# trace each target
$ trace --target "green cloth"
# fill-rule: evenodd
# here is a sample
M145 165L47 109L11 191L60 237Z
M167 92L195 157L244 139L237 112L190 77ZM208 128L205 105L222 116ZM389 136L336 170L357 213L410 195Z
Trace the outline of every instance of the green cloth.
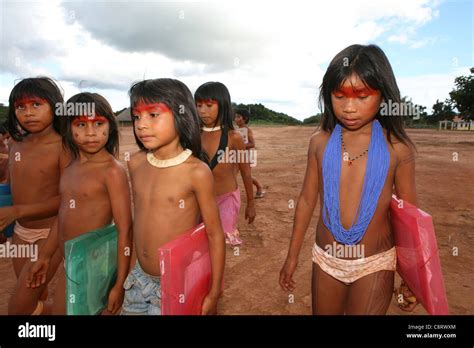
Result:
M117 247L118 237L116 228L114 223L104 227L82 235L65 243L66 298L67 310L67 315L95 315L99 314L107 307L109 291L115 283L117 272Z

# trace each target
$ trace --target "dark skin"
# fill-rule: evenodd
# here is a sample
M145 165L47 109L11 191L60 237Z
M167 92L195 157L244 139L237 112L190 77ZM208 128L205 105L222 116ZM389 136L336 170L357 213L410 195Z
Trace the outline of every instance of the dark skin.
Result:
M255 148L255 142L253 134L253 132L246 124L243 117L240 114L236 113L234 119L239 128L244 128L244 126L247 130L247 143L245 143L245 147L247 150L250 149ZM256 186L257 190L257 195L261 192L263 191L263 187L259 181L254 177L252 177L252 181L255 186Z
M205 224L208 237L212 271L210 290L203 302L202 315L215 314L220 293L225 260L225 241L216 200L213 176L207 165L192 155L182 164L165 168L157 168L148 163L145 152L137 152L128 163L132 186L134 201L134 253L131 266L132 270L137 257L145 273L157 276L161 274L157 254L157 249L198 225L200 216ZM172 110L152 109L134 113L134 122L135 132L146 148L150 149L156 158L165 160L175 157L184 151L181 145L174 124L174 118Z
M235 191L238 187L237 182L237 175L240 170L246 193L247 199L247 206L245 210L245 218L249 224L253 222L256 216L253 191L251 172L250 164L242 162L240 163L220 163L211 171L214 177L216 188L216 193L218 196L226 193ZM217 122L217 126L221 124L218 121L218 105L214 103L204 103L198 102L197 105L198 112L201 119L206 127L213 127ZM217 152L221 135L221 130L210 132L201 132L202 148L211 160ZM228 132L228 146L230 150L238 151L247 149L242 138L238 131L232 130Z
M313 314L357 314L363 311L368 314L383 314L391 297L393 286L393 272L383 271L363 277L348 286L323 272L318 265L313 264ZM415 183L415 165L413 149L392 137L393 147L386 139L390 155L390 164L386 180L373 218L359 244L364 245L366 257L380 253L393 247L394 243L388 214L391 197L394 188L398 197L417 206ZM280 273L280 285L284 291L294 291L296 284L293 277L303 240L319 196L323 201L322 161L325 148L330 136L328 132L320 131L312 135L308 151L307 167L302 190L296 207L293 230L287 257ZM336 116L343 126L343 137L351 158L368 148L374 115L377 111L381 101L380 93L355 100L350 98L338 99L333 95L333 106ZM361 191L367 159L367 155L356 160L351 167L346 162L342 163L340 191L340 202L341 222L345 228L349 227L356 211ZM384 304L375 309L375 304L367 304L368 308L360 309L361 298L366 288L365 283L373 277L381 277L382 272L387 272L382 275L388 279L384 283ZM320 218L317 225L316 236L316 244L324 249L325 245L331 245L335 240ZM351 80L346 82L349 86L353 85L357 88L364 88L363 84L355 75ZM345 118L359 121L345 123Z
M107 144L109 127L107 122L92 121L73 123L72 129L74 141L79 149L79 157L66 168L62 177L60 186L61 202L57 221L45 247L40 252L39 260L31 267L27 280L27 286L34 288L40 287L46 283L50 261L59 252L60 256L64 259L64 243L81 235L109 224L114 221L118 233L117 260L118 268L116 281L109 294L107 309L111 314L117 314L121 308L124 294L123 284L128 273L131 253L131 232L132 222L130 192L125 167L103 147ZM53 314L66 314L66 300L65 295L66 287L64 270L61 270L53 306Z
M8 171L14 206L0 208L0 231L16 220L24 227L36 229L51 228L57 214L60 200L59 191L59 180L64 169L71 159L69 154L63 148L60 135L56 133L53 127L53 115L51 106L45 101L32 101L17 105L15 109L15 114L20 124L30 132L21 142L10 140L9 145L9 158ZM39 291L24 291L24 278L27 270L30 266L31 260L24 258L13 258L12 263L18 280L15 290L9 303L9 314L30 314L35 309L39 298L45 299L47 292ZM30 244L13 234L12 244ZM51 269L55 271L60 261L57 257L51 262ZM41 250L45 242L44 238L35 242Z

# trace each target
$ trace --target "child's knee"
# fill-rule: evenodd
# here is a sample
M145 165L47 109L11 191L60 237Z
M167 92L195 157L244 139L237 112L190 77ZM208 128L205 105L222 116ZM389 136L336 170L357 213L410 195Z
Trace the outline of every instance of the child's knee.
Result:
M18 296L13 295L10 300L8 306L8 315L24 315L41 314L42 310L42 301L35 301L33 304L31 301L27 301L23 300Z

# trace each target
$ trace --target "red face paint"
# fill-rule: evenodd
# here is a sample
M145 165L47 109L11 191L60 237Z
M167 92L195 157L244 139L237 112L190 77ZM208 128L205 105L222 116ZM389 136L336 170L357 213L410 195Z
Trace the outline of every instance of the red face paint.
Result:
M48 101L44 99L38 97L34 97L28 98L29 97L25 97L19 99L14 102L14 107L16 108L21 105L32 104L36 103L41 104L49 103L48 102Z
M354 88L350 86L346 87L344 87L344 86L335 91L331 93L336 97L357 98L363 97L367 97L373 95L377 95L380 91L366 87L365 87L358 89Z
M218 104L218 102L216 100L212 99L197 99L196 103L199 104Z
M142 103L138 103L133 109L133 113L135 114L147 111L146 112L150 113L153 111L160 113L163 113L171 111L169 107L166 104L162 103L154 103L148 104Z
M92 116L84 116L86 115L82 116L75 117L72 123L75 125L79 123L92 122L101 122L105 123L108 122L107 118L103 116L97 115L90 117Z

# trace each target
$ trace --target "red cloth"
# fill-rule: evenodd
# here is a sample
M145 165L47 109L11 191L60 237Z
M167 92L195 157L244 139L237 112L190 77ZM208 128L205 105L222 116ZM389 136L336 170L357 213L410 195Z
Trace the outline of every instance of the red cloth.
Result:
M394 234L397 253L397 271L417 298L422 304L429 314L436 315L441 315L448 314L448 306L438 251L436 238L431 216L408 202L399 200L393 194L390 209L391 221Z

